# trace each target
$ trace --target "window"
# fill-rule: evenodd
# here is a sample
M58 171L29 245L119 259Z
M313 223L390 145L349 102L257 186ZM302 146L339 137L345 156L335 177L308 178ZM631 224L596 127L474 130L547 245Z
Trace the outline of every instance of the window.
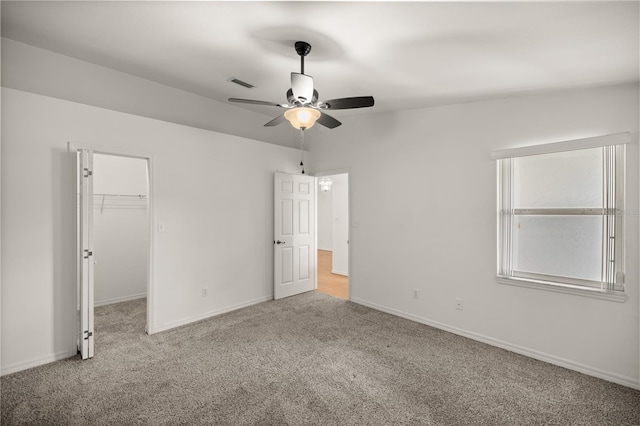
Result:
M624 297L624 246L623 242L624 164L625 144L592 147L598 138L592 138L581 144L565 143L503 151L498 157L499 218L498 231L498 277L500 282L582 294L603 295L608 298Z

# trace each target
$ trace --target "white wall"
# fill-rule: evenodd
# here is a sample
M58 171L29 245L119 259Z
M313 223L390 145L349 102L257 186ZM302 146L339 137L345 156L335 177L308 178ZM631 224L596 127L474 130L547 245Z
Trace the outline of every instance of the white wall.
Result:
M333 200L332 192L324 192L317 188L317 199L318 205L317 209L318 213L317 215L318 221L317 225L318 233L318 249L322 250L333 251L333 205L332 198Z
M489 157L492 150L638 130L638 85L622 85L501 99L489 101L344 118L343 125L329 132L318 132L311 141L310 171L350 168L351 219L359 221L359 227L351 227L351 260L350 283L352 300L598 376L636 387L640 387L639 356L638 225L638 146L628 148L626 256L628 301L622 303L500 284L496 281L496 164ZM455 310L456 298L463 298L464 310ZM413 288L420 289L420 299L413 299Z
M332 243L333 250L332 257L332 273L344 275L348 276L349 272L348 267L348 252L349 226L348 203L348 174L340 174L330 176L333 182L331 192L332 196L333 220L332 232L333 230Z
M7 373L75 354L75 218L75 193L72 167L66 144L70 141L89 147L152 155L155 220L166 223L166 232L153 235L154 283L151 308L155 314L149 325L151 331L159 331L225 311L272 298L273 270L273 218L268 212L273 212L273 171L298 172L300 153L294 149L99 108L11 89L2 88L2 214L2 372ZM208 287L209 297L201 297L201 287Z
M147 290L148 227L147 188L147 165L145 159L108 155L94 154L93 164L94 204L93 229L94 233L95 286L94 300L96 305L114 303L146 296Z
M141 158L113 155L108 155L96 153L93 158L93 166L94 170L93 179L93 189L95 194L143 195L147 195L148 174L146 160Z

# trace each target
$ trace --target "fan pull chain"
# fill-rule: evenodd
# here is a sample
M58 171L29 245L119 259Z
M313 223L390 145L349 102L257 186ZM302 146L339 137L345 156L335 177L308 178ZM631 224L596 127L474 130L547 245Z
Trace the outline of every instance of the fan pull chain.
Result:
M301 128L300 131L300 138L301 154L301 158L300 165L302 168L302 174L305 174L304 167L303 159L304 155L304 128Z

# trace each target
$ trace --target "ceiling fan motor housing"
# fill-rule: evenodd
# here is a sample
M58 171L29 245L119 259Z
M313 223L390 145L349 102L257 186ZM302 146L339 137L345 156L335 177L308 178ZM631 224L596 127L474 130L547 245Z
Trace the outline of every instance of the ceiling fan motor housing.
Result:
M290 87L287 92L287 99L290 105L295 105L300 103L298 99L294 96L293 91ZM314 104L317 102L318 98L318 94L317 90L313 89L313 95L311 100L310 103Z

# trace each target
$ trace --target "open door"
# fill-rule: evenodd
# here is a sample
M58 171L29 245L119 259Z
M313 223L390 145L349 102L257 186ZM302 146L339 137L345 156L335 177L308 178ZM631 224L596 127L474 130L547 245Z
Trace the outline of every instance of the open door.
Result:
M274 180L274 299L279 299L315 289L316 285L315 210L315 178L311 176L287 174L276 172Z
M79 326L78 349L83 359L93 358L94 354L94 280L93 231L93 150L79 149L78 154L79 210L78 214L79 222L79 245L78 249L79 275Z

